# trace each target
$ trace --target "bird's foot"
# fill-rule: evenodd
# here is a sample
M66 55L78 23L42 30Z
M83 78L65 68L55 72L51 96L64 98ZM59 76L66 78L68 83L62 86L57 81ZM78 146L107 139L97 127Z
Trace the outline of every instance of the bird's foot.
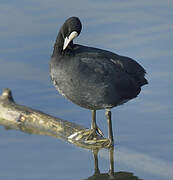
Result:
M107 148L113 148L114 146L114 141L109 138L108 141L109 139L109 143L107 144Z
M84 139L84 142L87 144L95 144L95 146L101 147L101 146L106 148L108 147L109 149L110 144L110 140L106 138L104 138L103 133L98 133L99 130L102 131L99 129L100 130L97 129L88 129L82 132L82 139Z
M100 137L104 137L104 135L100 128L96 127L97 128L90 129L86 131L84 135L86 136L85 140L89 140L94 139L97 137L98 137L99 134Z
M68 139L69 141L74 143L74 142L78 144L84 144L89 146L93 148L93 147L96 148L96 147L101 148L99 147L109 148L110 140L100 135L99 136L96 129L83 129L83 130L76 132L68 137Z
M89 130L85 132L84 137L85 135L85 140L89 140L96 139L97 135L97 130L95 129L89 129Z

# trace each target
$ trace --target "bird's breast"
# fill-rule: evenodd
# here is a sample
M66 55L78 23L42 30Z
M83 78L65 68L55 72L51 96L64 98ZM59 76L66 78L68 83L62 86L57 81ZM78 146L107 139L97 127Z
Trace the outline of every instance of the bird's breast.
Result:
M114 100L117 99L118 101L118 97L115 92L115 88L112 81L109 76L107 72L106 72L101 68L88 65L79 61L73 63L69 61L67 62L51 63L50 73L51 75L52 80L56 88L59 92L61 94L72 101L73 102L83 107L85 107L91 109L101 109L105 107L105 106L109 106L112 107L114 103L115 104Z

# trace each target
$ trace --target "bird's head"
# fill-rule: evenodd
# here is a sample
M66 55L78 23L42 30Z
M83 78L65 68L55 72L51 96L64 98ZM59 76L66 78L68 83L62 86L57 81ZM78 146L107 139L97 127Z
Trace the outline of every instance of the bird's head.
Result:
M73 40L74 39L80 34L82 27L82 25L78 17L71 17L67 19L63 25L61 29L61 31L64 41L63 48L63 52Z

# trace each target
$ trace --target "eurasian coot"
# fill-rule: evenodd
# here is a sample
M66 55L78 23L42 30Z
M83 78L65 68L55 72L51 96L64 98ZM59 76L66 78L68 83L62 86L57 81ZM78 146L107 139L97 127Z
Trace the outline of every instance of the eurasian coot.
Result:
M77 44L73 44L73 39L77 37L80 34L82 27L81 23L78 17L69 17L62 26L59 32L55 43L50 65L50 74L54 85L59 92L61 94L65 97L70 100L74 103L82 107L92 110L92 118L91 129L88 136L97 132L102 135L101 131L98 127L96 123L96 110L105 109L106 111L105 113L107 118L108 124L108 135L111 142L113 145L113 137L111 117L111 108L122 104L136 97L140 92L142 86L148 83L144 76L146 72L143 67L134 60L128 57L123 56L104 50L96 48L90 47L85 46Z

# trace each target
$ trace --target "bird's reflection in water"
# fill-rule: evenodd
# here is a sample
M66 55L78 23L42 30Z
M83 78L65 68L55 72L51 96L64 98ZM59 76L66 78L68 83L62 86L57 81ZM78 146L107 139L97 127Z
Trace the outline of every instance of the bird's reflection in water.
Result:
M84 180L143 180L141 179L140 179L136 176L133 175L133 173L127 172L114 172L114 149L113 147L109 149L109 155L110 165L108 173L101 173L99 169L98 156L98 154L99 150L93 150L94 164L94 175Z

